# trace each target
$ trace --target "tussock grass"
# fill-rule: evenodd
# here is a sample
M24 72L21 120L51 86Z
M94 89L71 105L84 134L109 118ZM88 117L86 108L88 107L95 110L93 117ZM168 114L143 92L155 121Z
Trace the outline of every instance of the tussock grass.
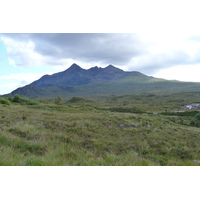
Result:
M68 100L61 105L57 105L45 102L37 105L24 105L16 104L7 106L0 103L0 165L41 166L62 166L66 165L87 166L93 166L97 165L102 166L134 166L187 165L200 165L200 129L194 126L190 123L195 116L197 112L181 115L174 115L174 109L181 109L184 102L192 102L197 101L199 97L186 94L175 94L170 96L143 94L145 95L116 96L104 97L100 100L84 101L70 102ZM162 113L167 112L167 116ZM165 111L166 107L169 111Z

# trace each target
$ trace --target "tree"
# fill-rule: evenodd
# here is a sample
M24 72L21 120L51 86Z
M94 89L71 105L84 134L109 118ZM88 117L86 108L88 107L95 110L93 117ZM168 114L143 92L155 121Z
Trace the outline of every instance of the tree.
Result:
M16 94L13 98L13 100L11 101L18 103L20 103L20 98L21 100L20 96Z
M62 99L60 95L58 95L55 99L55 104L60 105L62 101Z

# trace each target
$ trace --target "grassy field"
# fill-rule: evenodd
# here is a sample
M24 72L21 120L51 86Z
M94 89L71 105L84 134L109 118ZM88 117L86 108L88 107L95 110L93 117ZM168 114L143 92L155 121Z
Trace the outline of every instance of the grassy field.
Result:
M169 166L189 166L200 165L200 130L197 123L191 123L198 120L197 116L199 112L196 110L185 110L183 106L190 103L200 102L200 93L196 93L162 94L158 95L152 94L130 95L118 96L108 96L85 98L62 99L62 102L46 101L38 102L22 98L8 99L0 99L0 165L3 166L66 166L95 166L99 165L110 166Z

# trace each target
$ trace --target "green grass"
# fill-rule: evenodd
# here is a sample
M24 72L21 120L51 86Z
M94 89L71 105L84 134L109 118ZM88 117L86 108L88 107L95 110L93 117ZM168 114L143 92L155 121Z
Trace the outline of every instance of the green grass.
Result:
M200 129L192 124L192 120L197 119L198 111L185 110L182 105L200 101L199 93L181 93L169 95L162 94L158 95L152 94L131 95L102 97L100 99L96 97L85 99L82 98L62 99L62 105L53 104L54 100L34 105L22 105L16 102L11 105L0 104L0 165L7 166L13 165L24 166L75 166L97 166L164 166L189 166L200 165ZM179 110L184 110L184 114L173 112Z

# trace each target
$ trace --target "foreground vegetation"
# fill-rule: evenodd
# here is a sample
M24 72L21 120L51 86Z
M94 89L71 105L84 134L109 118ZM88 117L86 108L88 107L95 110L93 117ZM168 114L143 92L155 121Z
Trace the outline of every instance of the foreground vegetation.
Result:
M43 102L35 101L17 96L5 98L0 98L0 165L30 165L34 166L41 165L107 165L105 166L124 165L138 166L149 165L157 166L164 165L200 165L200 115L198 110L187 110L183 108L184 105L195 102L200 102L199 93L179 93L181 94L163 95L148 94L101 97L96 97L85 99L76 97L69 99L62 99L59 97L55 100Z

